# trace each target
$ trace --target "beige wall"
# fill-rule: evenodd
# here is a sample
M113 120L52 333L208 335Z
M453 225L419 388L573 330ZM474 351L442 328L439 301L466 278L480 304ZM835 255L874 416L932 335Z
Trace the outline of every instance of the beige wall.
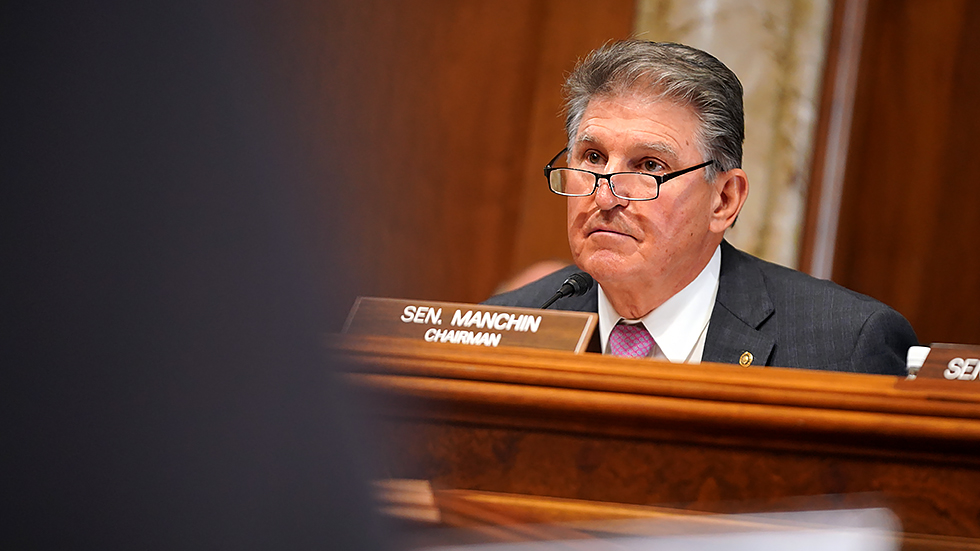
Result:
M729 232L728 239L742 249L780 264L795 267L798 259L798 246L805 204L813 139L832 3L828 0L638 0L635 27L638 37L651 40L680 42L703 49L719 58L739 76L745 90L746 136L743 165L750 179L750 195L736 226Z

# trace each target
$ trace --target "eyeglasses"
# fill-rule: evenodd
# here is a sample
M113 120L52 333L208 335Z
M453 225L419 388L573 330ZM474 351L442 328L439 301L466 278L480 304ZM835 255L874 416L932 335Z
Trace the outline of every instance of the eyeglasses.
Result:
M602 179L607 180L611 193L618 198L633 201L643 201L656 199L659 195L659 187L666 181L701 168L706 167L716 162L712 160L687 168L662 175L638 172L621 172L606 174L600 174L582 169L552 166L567 151L566 147L554 157L544 168L544 173L549 182L551 191L560 195L572 197L588 197L597 191Z

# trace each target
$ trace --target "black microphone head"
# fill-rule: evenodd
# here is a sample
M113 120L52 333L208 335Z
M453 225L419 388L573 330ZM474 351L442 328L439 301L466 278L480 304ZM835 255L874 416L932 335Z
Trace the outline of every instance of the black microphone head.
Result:
M580 296L585 294L593 286L593 278L588 274L584 272L578 272L568 277L563 285L567 284L571 286L571 293L567 296Z
M571 275L565 280L555 294L547 301L542 305L542 309L548 308L559 299L570 296L580 296L585 294L593 285L593 279L588 273L580 272Z

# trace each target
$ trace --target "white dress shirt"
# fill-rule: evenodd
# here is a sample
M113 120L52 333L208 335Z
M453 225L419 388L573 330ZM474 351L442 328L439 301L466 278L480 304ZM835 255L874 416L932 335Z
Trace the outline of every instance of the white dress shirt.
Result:
M613 309L600 284L598 288L598 308L600 337L603 353L608 354L608 341L613 327L621 320L631 323L642 322L656 342L650 357L668 360L675 363L701 363L708 325L714 305L719 283L721 250L719 245L703 270L692 282L661 305L639 320L625 319Z

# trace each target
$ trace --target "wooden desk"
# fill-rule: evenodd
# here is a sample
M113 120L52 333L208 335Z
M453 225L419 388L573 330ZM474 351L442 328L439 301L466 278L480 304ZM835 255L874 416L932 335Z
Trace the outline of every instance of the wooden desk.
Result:
M955 549L980 548L980 394L898 388L894 377L710 364L687 365L535 350L489 349L386 339L331 337L328 347L349 366L350 380L373 398L381 439L389 446L388 477L430 480L434 487L667 507L704 512L742 512L793 507L885 505L898 515L906 533L906 548Z

